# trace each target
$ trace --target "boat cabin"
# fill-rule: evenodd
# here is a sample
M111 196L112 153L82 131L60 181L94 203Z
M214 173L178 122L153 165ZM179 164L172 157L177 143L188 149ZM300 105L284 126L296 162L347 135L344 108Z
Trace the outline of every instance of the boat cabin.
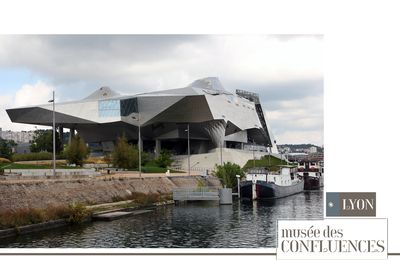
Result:
M246 176L246 180L249 181L267 181L267 173L268 173L266 169L262 167L255 167L257 168L252 168L247 172Z
M267 177L267 181L275 184L281 186L287 186L292 185L293 181L297 180L297 167L295 166L285 165L281 165L279 171L270 173Z
M285 165L281 165L279 171L275 172L267 172L266 168L259 167L261 168L254 168L250 169L246 176L246 180L249 181L255 182L256 181L264 181L278 185L283 186L287 186L292 185L293 181L297 180L297 167L295 166Z

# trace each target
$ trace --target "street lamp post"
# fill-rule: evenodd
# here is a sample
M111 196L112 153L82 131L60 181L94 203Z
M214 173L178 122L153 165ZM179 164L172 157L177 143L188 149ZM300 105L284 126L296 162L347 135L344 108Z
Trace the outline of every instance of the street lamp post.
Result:
M222 159L223 151L223 145L224 141L222 139L221 141L220 156L220 164L222 167L223 163L223 157Z
M252 153L253 151L253 168L257 167L256 166L255 159L255 149L256 149L254 140L253 139L252 151L253 149Z
M188 147L188 175L192 174L191 173L190 166L190 131L189 122L187 125L187 131Z
M138 152L139 156L139 176L141 179L141 148L142 150L141 144L142 140L141 142L141 130L140 119L140 115L137 117L139 117L138 121L139 123L138 127L139 131L138 130L139 139L138 137L139 143L138 148L139 148Z
M53 107L52 117L53 133L53 174L55 177L56 173L56 153L55 130L55 91L53 91L52 94L52 100L47 101L50 103L52 103Z
M271 161L270 163L271 155L271 149L269 149L268 152L268 166L271 166Z
M141 128L140 119L140 115L138 112L138 116L137 120L136 117L132 117L132 119L136 119L138 122L138 147L139 163L139 176L141 179Z

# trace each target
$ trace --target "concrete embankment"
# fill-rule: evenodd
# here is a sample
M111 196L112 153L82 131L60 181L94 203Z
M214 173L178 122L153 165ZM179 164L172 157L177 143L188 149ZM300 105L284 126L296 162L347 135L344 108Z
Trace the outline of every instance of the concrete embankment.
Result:
M219 180L214 177L188 176L164 177L129 178L108 176L103 178L85 179L49 180L31 181L0 182L0 214L7 211L28 208L34 208L43 209L54 206L66 206L74 202L89 205L113 202L118 198L123 198L133 193L171 193L173 188L188 187L196 187L201 179L206 186L220 186Z

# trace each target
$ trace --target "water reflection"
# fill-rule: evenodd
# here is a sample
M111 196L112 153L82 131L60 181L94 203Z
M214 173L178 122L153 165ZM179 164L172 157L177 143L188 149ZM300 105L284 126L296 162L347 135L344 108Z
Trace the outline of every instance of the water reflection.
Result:
M81 248L94 247L109 248L113 247L120 248L126 247L165 248L216 248L220 247L229 248L276 247L276 219L291 218L297 218L306 219L323 217L323 191L318 191L299 194L273 201L242 201L234 200L233 205L219 205L215 202L192 203L176 206L170 206L159 208L150 213L109 222L97 222L85 225L69 227L8 239L0 239L0 247L26 247Z

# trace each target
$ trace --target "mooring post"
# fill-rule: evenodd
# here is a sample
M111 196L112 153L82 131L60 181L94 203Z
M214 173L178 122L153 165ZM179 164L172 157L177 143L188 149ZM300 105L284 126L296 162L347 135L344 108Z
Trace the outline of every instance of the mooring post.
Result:
M252 199L255 200L257 199L256 186L256 180L253 179L252 182Z

